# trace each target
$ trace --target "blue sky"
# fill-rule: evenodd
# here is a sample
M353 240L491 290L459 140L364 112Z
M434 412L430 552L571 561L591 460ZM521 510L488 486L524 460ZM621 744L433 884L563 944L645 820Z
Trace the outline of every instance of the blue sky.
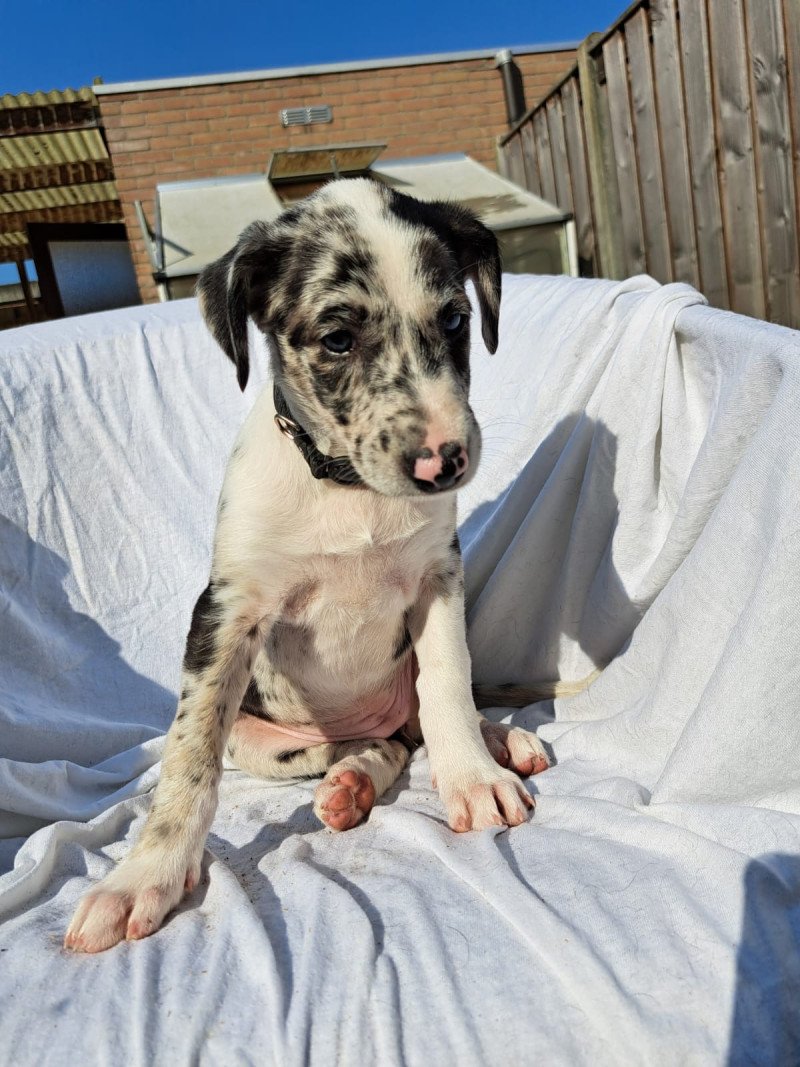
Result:
M4 43L0 77L0 94L90 85L95 75L112 82L377 58L400 55L582 40L591 30L604 30L627 5L626 0L569 0L560 4L547 0L512 2L485 0L414 0L410 2L311 0L254 3L250 0L139 0L80 0L0 0L0 21Z
M81 87L99 76L107 83L347 61L406 55L576 41L607 27L627 6L627 0L569 0L560 4L542 0L512 2L489 0L369 0L306 0L256 1L250 0L101 0L0 0L0 23L4 44L0 75L0 94ZM0 264L0 284L17 280L15 266Z

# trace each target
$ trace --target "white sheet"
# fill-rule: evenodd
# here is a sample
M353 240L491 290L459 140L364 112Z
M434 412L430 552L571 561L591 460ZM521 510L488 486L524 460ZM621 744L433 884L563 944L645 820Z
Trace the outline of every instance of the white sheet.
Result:
M0 1048L15 1065L140 1064L800 1064L800 560L800 334L703 307L695 291L636 278L620 284L570 279L506 277L498 355L475 343L473 398L486 440L482 469L461 500L475 677L491 681L583 676L595 663L612 662L588 692L557 705L540 731L559 762L532 782L539 799L534 821L508 832L455 835L447 829L422 750L363 827L337 836L320 829L309 811L313 783L268 784L229 771L209 843L208 880L157 936L95 957L69 955L59 945L78 896L124 852L141 825L175 699L182 645L194 599L205 583L216 493L234 433L266 372L261 358L244 399L230 367L205 333L193 301L108 313L0 334L0 904ZM514 714L519 723L543 723L553 709L543 706Z

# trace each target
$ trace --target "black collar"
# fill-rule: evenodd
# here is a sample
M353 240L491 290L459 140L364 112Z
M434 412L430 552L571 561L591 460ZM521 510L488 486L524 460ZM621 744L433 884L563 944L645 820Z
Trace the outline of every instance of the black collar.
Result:
M285 397L277 384L274 384L274 403L276 411L275 422L281 432L292 439L308 465L313 476L318 479L328 479L345 486L357 486L365 484L346 457L333 458L325 455L317 449L310 434L302 427L292 415Z

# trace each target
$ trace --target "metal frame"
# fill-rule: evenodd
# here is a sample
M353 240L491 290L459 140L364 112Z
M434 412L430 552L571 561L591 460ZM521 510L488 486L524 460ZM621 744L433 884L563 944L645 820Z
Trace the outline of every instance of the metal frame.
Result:
M338 178L343 174L350 176L369 173L371 168L386 148L387 143L367 142L347 142L339 144L295 147L273 151L267 168L266 180L274 186L310 181L332 175ZM331 167L317 172L275 177L273 173L276 161L291 157L301 158L309 155L327 153L331 160ZM376 150L375 156L367 166L351 169L338 167L335 154L355 150L365 150L363 149Z

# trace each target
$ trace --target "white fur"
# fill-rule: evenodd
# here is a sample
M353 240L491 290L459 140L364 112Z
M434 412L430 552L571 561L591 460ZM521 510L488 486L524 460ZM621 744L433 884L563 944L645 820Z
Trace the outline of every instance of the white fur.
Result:
M390 688L397 669L387 654L405 612L412 618L420 725L450 825L459 830L518 824L533 802L516 775L495 760L545 767L546 758L536 736L502 727L486 731L473 700L459 558L452 548L456 518L454 494L385 495L367 487L352 488L314 479L296 446L276 427L271 392L267 389L257 400L240 433L222 488L212 568L219 612L210 664L184 673L183 696L167 739L161 778L145 828L130 855L80 905L66 936L68 947L97 952L123 939L147 936L197 881L205 839L215 810L224 746L250 772L270 774L271 755L259 747L257 728L236 725L245 690L278 623L314 634L314 657L292 663L307 703L297 709L325 728L360 700ZM418 286L413 264L414 232L404 222L388 224L381 212L384 201L370 183L354 181L332 185L321 197L359 209L360 232L377 262L384 291L392 293L408 315L430 313L431 295ZM328 772L317 793L316 810L322 815L342 799L342 782L352 782L353 820L369 811L363 795L380 796L401 771L408 755L398 740L315 745L299 756L302 773ZM445 375L429 388L426 417L465 425L465 390L449 389ZM291 699L282 707L282 722L293 723Z

